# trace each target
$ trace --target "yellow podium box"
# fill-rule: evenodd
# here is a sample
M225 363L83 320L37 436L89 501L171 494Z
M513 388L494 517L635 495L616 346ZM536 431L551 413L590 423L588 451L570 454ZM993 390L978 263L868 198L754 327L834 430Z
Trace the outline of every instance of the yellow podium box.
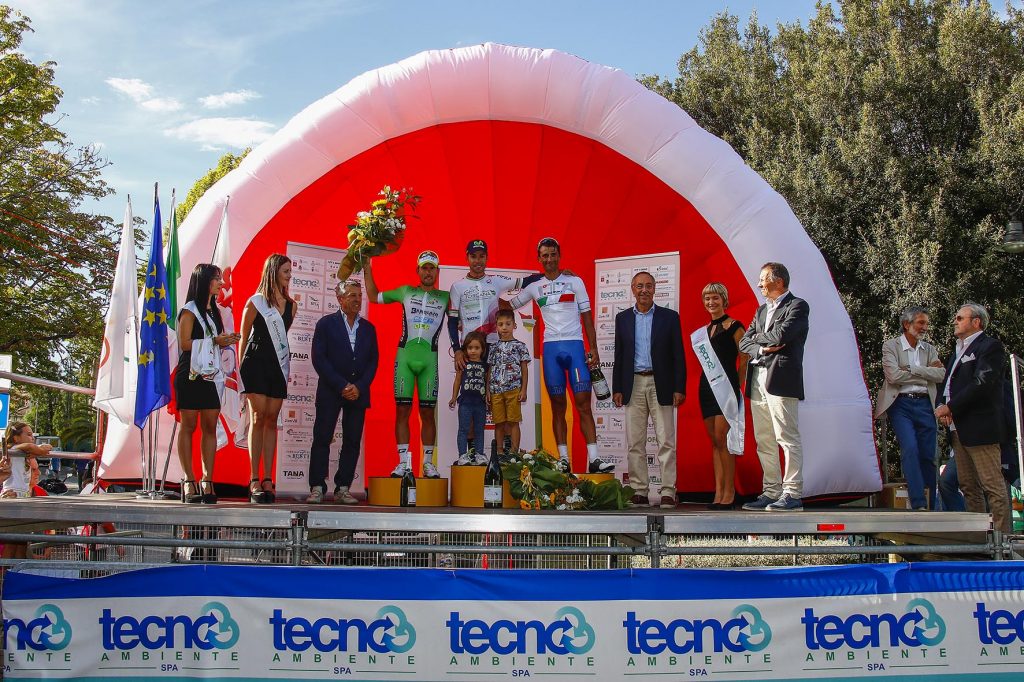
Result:
M466 466L452 466L450 471L451 479L451 505L455 507L478 508L483 508L484 504L483 493L483 483L486 467L481 465L477 466L470 465Z
M416 507L447 507L448 503L448 479L442 478L416 478L416 485L417 492L416 503Z
M369 477L368 503L371 505L395 507L400 506L401 490L401 479L389 477Z
M513 498L510 492L510 485L509 481L505 480L503 482L502 509L520 509L519 501Z
M592 482L596 485L609 481L614 480L615 476L613 473L598 473L594 474L588 473L583 473L575 475L581 480L587 480Z

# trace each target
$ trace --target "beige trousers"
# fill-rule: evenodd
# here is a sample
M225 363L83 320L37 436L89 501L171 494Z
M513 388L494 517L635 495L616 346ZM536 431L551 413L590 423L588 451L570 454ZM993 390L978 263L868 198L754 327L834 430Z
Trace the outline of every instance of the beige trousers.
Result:
M951 431L951 444L955 454L959 484L965 498L966 511L986 513L985 503L987 499L994 529L1008 534L1011 529L1011 516L1006 484L1001 472L1001 453L999 444L968 446L962 444L956 432Z
M798 416L799 400L795 398L781 397L768 394L764 388L767 376L767 369L758 366L753 372L750 404L758 455L763 471L763 494L776 499L785 493L797 498L802 498L803 492L802 461L802 449L799 431ZM780 466L779 453L780 445L783 450L785 461L784 477Z
M630 485L640 494L656 492L651 490L646 448L648 419L653 420L658 444L658 459L660 467L661 483L660 495L676 497L676 446L675 409L671 405L663 406L658 403L653 376L634 375L634 382L630 400L625 406L626 419L627 463Z

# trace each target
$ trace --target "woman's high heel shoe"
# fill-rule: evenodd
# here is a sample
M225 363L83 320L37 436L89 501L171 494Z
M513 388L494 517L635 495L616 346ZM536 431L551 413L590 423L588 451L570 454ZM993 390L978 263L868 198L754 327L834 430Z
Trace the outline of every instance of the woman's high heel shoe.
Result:
M264 478L261 482L262 490L265 497L265 503L274 503L276 499L276 487L271 478ZM269 484L269 489L267 488L267 484Z
M266 503L266 493L260 486L260 480L256 478L250 479L249 492L249 498L251 503L260 504Z
M219 501L215 492L213 482L208 479L204 479L200 482L201 488L201 500L203 504L215 504Z
M182 479L181 484L181 503L194 504L202 501L202 495L200 494L198 485L195 480Z

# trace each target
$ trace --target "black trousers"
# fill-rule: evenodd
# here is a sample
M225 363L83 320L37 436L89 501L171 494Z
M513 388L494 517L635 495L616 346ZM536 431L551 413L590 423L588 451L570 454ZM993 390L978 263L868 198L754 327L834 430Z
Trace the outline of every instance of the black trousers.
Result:
M326 479L328 472L330 446L340 413L342 421L342 435L338 469L334 478L335 486L349 487L352 483L359 456L366 408L338 398L318 396L315 404L316 412L310 456L309 477L310 488L319 487L323 490L327 490Z

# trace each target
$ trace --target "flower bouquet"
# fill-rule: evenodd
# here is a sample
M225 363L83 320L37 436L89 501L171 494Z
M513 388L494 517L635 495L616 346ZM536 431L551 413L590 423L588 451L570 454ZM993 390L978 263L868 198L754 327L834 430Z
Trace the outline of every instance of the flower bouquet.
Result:
M402 242L407 225L407 220L421 198L404 188L397 191L386 185L379 193L380 198L372 203L370 210L357 213L355 225L349 225L348 240L348 251L339 266L337 276L340 281L345 281L355 272L361 270L370 257L393 253L398 250Z
M560 460L543 450L513 454L502 465L502 477L509 482L510 494L517 500L522 509L589 510L614 510L626 508L634 493L633 489L614 479L598 484L588 480L581 480L571 473L561 471L558 466Z

